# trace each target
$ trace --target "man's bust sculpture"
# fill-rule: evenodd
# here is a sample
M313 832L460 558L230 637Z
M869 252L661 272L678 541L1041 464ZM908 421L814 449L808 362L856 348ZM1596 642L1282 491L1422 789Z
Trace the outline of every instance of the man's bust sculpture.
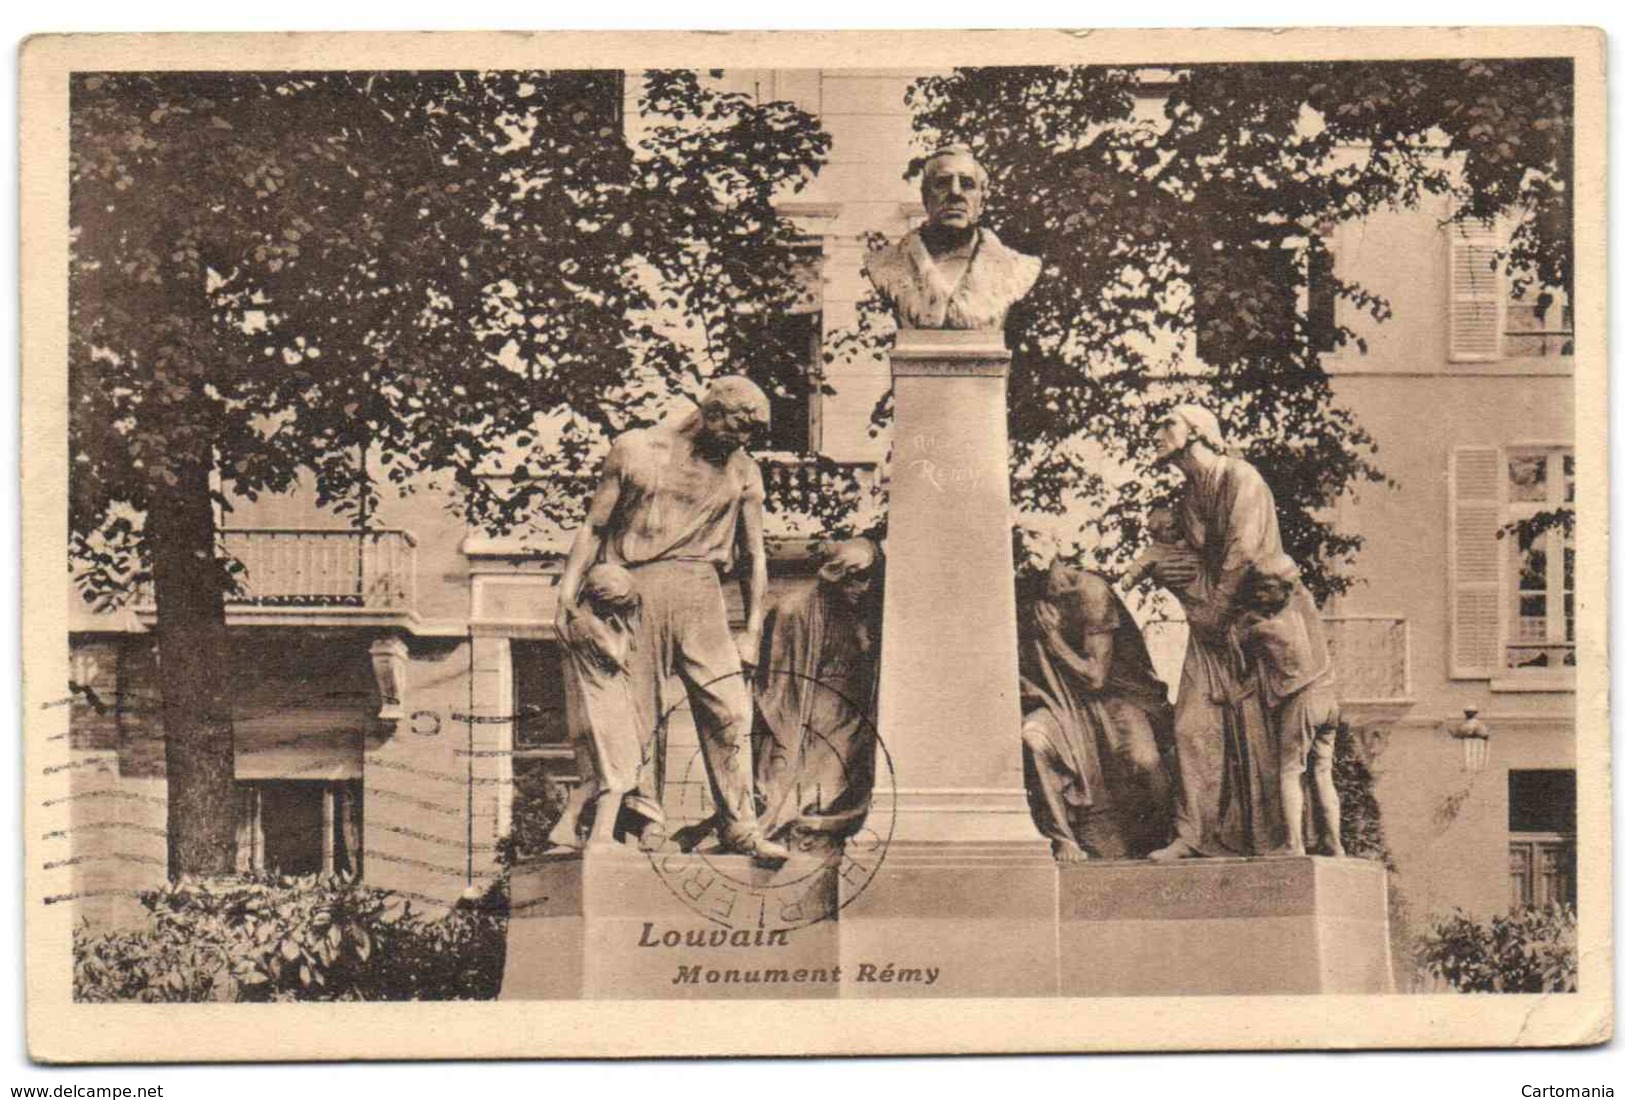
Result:
M872 256L865 272L895 314L900 329L1002 330L1009 307L1032 290L1042 263L1037 257L1020 254L1004 246L990 230L979 227L987 185L987 175L967 147L950 145L935 152L925 162L922 177L922 196L928 223Z

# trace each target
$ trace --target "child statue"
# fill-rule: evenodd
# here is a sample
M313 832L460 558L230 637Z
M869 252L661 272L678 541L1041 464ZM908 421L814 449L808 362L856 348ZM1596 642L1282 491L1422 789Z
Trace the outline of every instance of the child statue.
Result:
M1253 565L1243 590L1244 611L1233 628L1245 661L1252 669L1270 727L1277 738L1282 807L1287 835L1285 854L1304 855L1304 779L1306 766L1312 778L1315 826L1324 855L1343 856L1340 834L1340 803L1333 781L1333 757L1340 714L1328 649L1318 614L1285 614L1299 583L1297 566L1286 555L1276 555Z

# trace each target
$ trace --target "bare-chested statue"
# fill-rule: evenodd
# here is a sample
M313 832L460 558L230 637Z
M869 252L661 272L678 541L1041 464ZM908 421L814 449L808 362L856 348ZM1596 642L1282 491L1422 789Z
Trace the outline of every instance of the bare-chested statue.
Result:
M644 745L636 790L624 796L624 806L638 815L641 846L652 850L665 841L665 825L660 803L664 718L673 708L663 689L675 676L686 690L717 811L718 830L725 849L777 861L788 857L788 850L762 836L752 792L751 694L742 666L756 663L768 580L763 533L764 488L759 469L744 447L769 421L769 405L760 388L738 376L714 380L695 411L675 426L628 431L613 444L584 524L577 533L561 576L556 624L561 638L570 639L582 580L589 566L601 560L621 566L631 573L641 607L627 669L632 699ZM744 560L745 629L736 639L731 633L720 577L734 566L736 550Z
M979 226L987 190L987 173L965 146L947 146L933 153L925 163L922 176L922 199L929 221L870 258L865 273L894 312L901 329L1001 330L1011 305L1030 292L1041 270L1041 260L1006 248L992 231Z
M1174 806L1172 787L1162 750L1172 742L1172 715L1166 687L1156 676L1140 630L1104 577L1056 563L1045 577L1029 586L1020 603L1019 622L1024 764L1029 805L1039 831L1049 840L1057 862L1144 857L1168 840Z

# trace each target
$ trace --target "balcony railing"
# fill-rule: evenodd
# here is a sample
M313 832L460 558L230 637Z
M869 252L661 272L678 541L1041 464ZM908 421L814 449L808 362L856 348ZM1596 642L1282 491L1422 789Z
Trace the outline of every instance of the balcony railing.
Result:
M1324 621L1340 696L1347 703L1397 703L1411 699L1409 636L1408 622L1403 618L1387 616L1345 615L1327 617Z
M821 513L821 506L845 498L863 498L874 490L878 479L878 464L874 462L847 462L833 460L818 454L783 451L754 451L751 456L758 462L763 478L769 512L813 516ZM541 491L584 501L590 498L599 481L597 472L554 473L521 482L508 475L483 475L483 480L500 496L520 490L531 492Z
M877 464L872 462L839 462L816 455L804 455L787 452L767 452L756 455L761 464L769 510L818 515L820 507L836 500L866 493L873 487L877 474Z
M1403 708L1411 702L1409 624L1405 618L1393 616L1344 615L1322 617L1340 698L1346 707L1360 707L1379 713ZM1177 679L1185 650L1186 634L1184 621L1163 620L1147 623L1143 632L1158 672L1166 678Z
M224 550L243 567L236 576L237 590L228 595L228 603L235 606L408 611L415 605L416 542L407 531L386 529L364 530L332 529L256 528L223 531Z

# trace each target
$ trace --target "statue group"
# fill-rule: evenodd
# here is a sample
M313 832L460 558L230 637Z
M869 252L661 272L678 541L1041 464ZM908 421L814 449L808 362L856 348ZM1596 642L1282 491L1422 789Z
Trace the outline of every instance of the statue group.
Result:
M1182 499L1154 511L1149 525L1158 537L1124 577L1129 584L1147 580L1169 590L1183 607L1189 634L1177 698L1170 708L1167 688L1154 674L1140 630L1104 577L1058 565L1020 604L1024 763L1033 818L1061 863L1095 857L1167 860L1210 855L1305 855L1308 835L1323 855L1342 855L1339 802L1332 780L1332 756L1340 718L1327 645L1317 609L1281 542L1273 498L1260 473L1244 459L1228 454L1217 417L1200 406L1180 405L1170 411L1158 431L1156 459L1183 474ZM1313 798L1305 801L1306 774Z
M556 627L566 650L583 777L554 839L570 844L633 839L646 850L706 843L771 864L793 850L835 850L864 825L874 781L881 557L866 539L817 545L815 581L768 596L761 474L746 448L769 421L768 399L742 376L711 384L695 411L677 424L627 432L615 441L561 577ZM1149 582L1170 592L1183 608L1190 633L1176 700L1155 673L1140 629L1107 577L1058 563L1019 586L1017 608L1022 757L1029 808L1057 861L1277 854L1342 854L1331 756L1340 715L1318 610L1281 542L1273 496L1256 468L1229 452L1214 413L1188 403L1171 408L1157 433L1155 461L1179 472L1182 492L1147 517L1153 540L1122 579L1126 588ZM921 182L927 223L871 258L867 273L903 329L1001 330L1010 308L1034 287L1042 262L1006 248L980 221L989 178L969 149L949 146L926 158ZM713 812L668 835L662 803L666 718L683 700L667 697L680 684L698 735ZM744 628L730 627L720 579L737 568L744 597Z
M698 736L714 814L677 838L689 844L714 831L723 850L773 861L789 856L781 836L863 820L842 807L867 802L868 790L845 789L858 770L831 765L826 753L800 743L798 723L806 706L822 707L820 734L853 740L850 753L872 752L872 729L864 730L875 637L866 620L879 553L864 541L823 548L816 589L768 606L762 475L745 446L768 423L769 405L762 391L742 376L714 381L695 412L675 425L626 432L614 442L561 576L555 625L569 655L569 688L576 700L578 761L585 778L554 837L568 843L571 831L602 844L630 834L647 850L657 850L668 838L661 798L668 718L680 706L669 690L681 684ZM732 631L720 580L738 564L745 601L744 629ZM795 796L801 790L816 792L810 805ZM814 690L819 685L839 682L846 690Z

